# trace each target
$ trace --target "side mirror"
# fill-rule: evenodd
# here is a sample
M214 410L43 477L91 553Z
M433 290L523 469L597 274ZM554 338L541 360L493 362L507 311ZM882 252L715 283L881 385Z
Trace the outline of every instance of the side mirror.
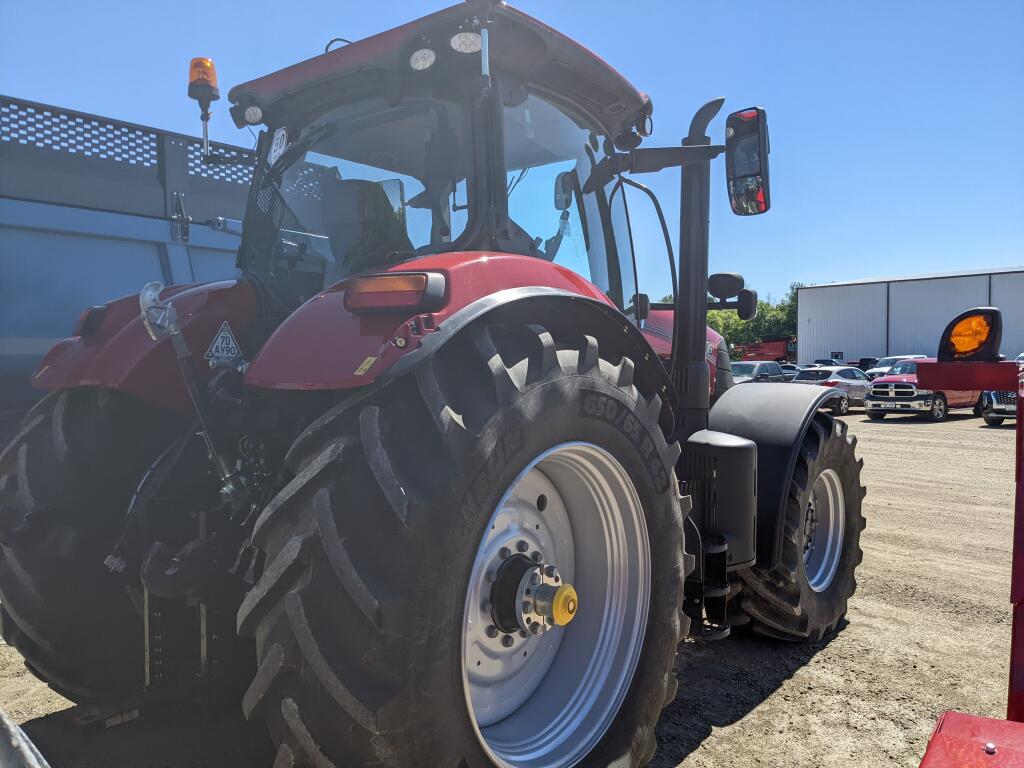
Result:
M709 276L708 281L708 292L717 299L724 301L734 297L738 296L745 287L745 281L741 274L735 273L718 273Z
M999 352L1002 333L1002 317L999 309L992 307L979 307L961 313L948 324L940 338L937 360L943 362L976 361L993 362L1000 360Z
M758 380L767 380L770 378L768 373L759 373L757 377Z
M745 321L754 319L757 315L758 296L756 291L749 289L742 289L737 296L737 312L740 319Z
M558 174L555 180L554 199L554 206L557 211L565 211L569 209L572 204L575 188L578 187L575 171L565 171Z
M403 229L406 229L406 208L410 204L406 201L404 183L401 179L388 179L378 182L388 198L396 219L401 222Z
M732 113L726 120L726 164L727 182L731 208L736 215L757 215L767 212L770 207L769 169L768 157L770 149L768 137L766 113L762 108L756 107Z
M651 309L651 302L649 296L643 293L634 295L634 304L636 315L638 322L646 320L649 317Z

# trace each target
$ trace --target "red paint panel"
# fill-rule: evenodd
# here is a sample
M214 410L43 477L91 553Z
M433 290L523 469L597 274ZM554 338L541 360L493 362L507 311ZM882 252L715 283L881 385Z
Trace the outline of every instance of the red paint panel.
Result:
M1024 724L979 717L955 712L945 712L940 716L920 768L1024 768ZM988 743L995 747L995 754L990 754L985 750Z
M1017 366L1014 362L987 363L983 362L962 362L946 363L917 361L918 378L922 387L935 389L984 390L1011 391L1017 388L1018 379Z
M408 310L368 315L356 315L345 309L343 284L332 286L296 310L274 333L253 361L245 377L246 385L270 389L305 390L343 389L369 384L399 359L420 346L426 323L427 329L439 327L455 312L478 299L508 288L543 286L564 290L611 304L602 291L576 273L538 258L489 252L457 252L423 257L394 267L390 271L438 272L446 278L446 295L441 310L423 315Z
M642 333L657 355L667 361L671 356L671 349L674 330L674 310L668 309L652 309L648 318L645 322ZM718 346L723 337L712 328L708 326L706 330L708 347L706 355L709 367L709 373L710 393L714 393L716 385L717 373L717 354Z
M106 315L97 331L86 338L72 337L57 343L43 359L32 380L34 387L48 390L79 386L103 386L122 391L163 407L190 413L191 406L181 380L170 338L152 341L142 324L137 296L129 296L108 303ZM245 354L250 355L255 351L246 347L246 333L257 314L257 296L252 286L245 282L225 281L191 287L177 286L164 289L163 298L174 296L174 303L185 339L198 362L197 369L201 377L210 375L202 359L224 321L228 321Z

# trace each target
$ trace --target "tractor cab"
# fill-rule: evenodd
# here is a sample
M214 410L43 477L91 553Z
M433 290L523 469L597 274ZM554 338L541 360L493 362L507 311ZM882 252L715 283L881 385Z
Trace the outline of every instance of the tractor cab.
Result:
M446 252L486 251L528 255L568 268L595 284L624 312L636 314L638 288L623 185L617 176L591 184L592 171L620 148L634 149L651 127L651 102L596 56L527 15L500 4L489 9L463 3L397 29L343 47L231 90L232 114L239 125L266 125L259 139L257 166L244 224L241 267L257 279L268 279L291 307L348 276L412 263L422 256Z

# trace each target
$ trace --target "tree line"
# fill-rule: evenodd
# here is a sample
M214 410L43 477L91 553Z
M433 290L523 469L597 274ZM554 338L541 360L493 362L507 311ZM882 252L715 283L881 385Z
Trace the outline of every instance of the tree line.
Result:
M791 284L785 297L776 303L771 303L771 296L758 301L758 314L752 321L741 321L734 310L709 310L708 315L708 324L724 337L731 351L734 345L751 343L770 336L796 336L797 328L797 291L804 284L795 282ZM674 298L670 295L663 298L662 302L671 303Z

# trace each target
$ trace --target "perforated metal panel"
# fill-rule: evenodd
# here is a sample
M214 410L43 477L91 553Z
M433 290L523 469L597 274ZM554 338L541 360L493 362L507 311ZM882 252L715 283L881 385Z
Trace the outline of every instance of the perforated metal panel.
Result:
M78 115L73 113L4 100L0 102L0 141L28 145L60 152L148 167L158 163L157 133L95 117Z
M203 163L202 154L202 143L197 141L190 141L187 147L187 158L188 174L214 180L247 185L251 182L253 166L243 163L251 157L253 153L240 150L224 148L221 144L211 148L211 153L223 157L238 159L240 163L224 165Z

